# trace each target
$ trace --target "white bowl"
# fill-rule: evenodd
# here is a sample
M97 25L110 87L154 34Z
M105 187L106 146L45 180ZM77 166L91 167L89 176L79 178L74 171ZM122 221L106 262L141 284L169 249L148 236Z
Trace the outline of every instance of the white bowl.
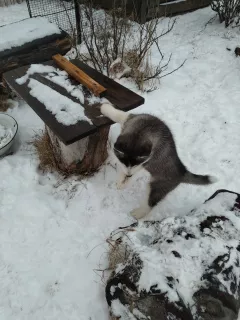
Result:
M1 145L1 140L0 143L0 156L2 156L6 154L13 144L15 138L18 130L18 125L16 120L12 117L4 113L0 113L0 124L8 129L11 129L12 133L10 137L10 138L5 141L4 145Z

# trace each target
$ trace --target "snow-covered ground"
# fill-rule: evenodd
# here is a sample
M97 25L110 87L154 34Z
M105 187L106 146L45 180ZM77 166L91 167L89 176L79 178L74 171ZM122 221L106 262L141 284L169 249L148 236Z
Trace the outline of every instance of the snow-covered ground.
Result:
M24 19L29 18L29 14L27 9L27 5L26 2L23 2L23 3L10 6L6 7L0 7L0 26L6 25L10 23L16 22Z
M105 241L112 230L134 222L128 213L137 206L144 193L144 181L141 177L126 190L120 191L115 188L116 172L113 163L108 164L97 174L93 177L81 180L74 178L64 180L53 174L43 174L38 171L38 159L34 149L29 143L43 127L43 123L33 111L22 101L16 101L16 106L7 112L19 122L18 146L14 155L0 159L0 320L39 320L47 319L56 320L108 320L108 311L104 293L104 281L101 277L102 273L98 271L107 267L107 245ZM217 176L220 181L216 184L208 187L180 186L158 205L149 218L158 219L171 215L182 215L200 204L220 187L240 192L240 160L239 156L240 146L239 124L240 114L239 102L240 98L240 58L236 58L234 54L235 45L239 45L239 32L237 28L228 30L216 20L209 24L206 23L215 15L209 7L189 14L178 17L174 30L161 40L161 48L166 53L174 53L170 68L178 66L186 58L186 64L175 73L163 79L159 90L145 95L146 103L133 112L149 112L163 118L171 128L175 138L180 157L189 169L197 173L210 173ZM0 9L0 21L7 23L18 20L20 16L24 16L23 4ZM120 127L113 125L110 136L112 141L116 138Z
M37 17L38 18L26 19L21 21L17 23L17 27L14 22L14 24L9 24L4 26L0 29L2 35L0 39L0 51L8 50L15 47L21 46L26 43L52 35L61 33L61 30L54 24L49 22L47 18Z

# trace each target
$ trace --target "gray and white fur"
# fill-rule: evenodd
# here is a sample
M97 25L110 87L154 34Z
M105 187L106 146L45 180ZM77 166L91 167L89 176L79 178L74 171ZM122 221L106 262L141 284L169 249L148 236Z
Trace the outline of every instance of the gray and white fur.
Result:
M101 113L109 118L113 121L121 124L121 132L114 145L113 151L119 162L121 169L118 185L121 189L135 173L142 169L150 173L150 181L147 187L147 196L139 208L133 210L131 214L138 219L142 218L150 212L152 208L170 192L176 188L181 183L186 183L198 185L207 185L215 182L215 178L208 175L200 175L194 174L187 170L179 158L177 152L174 140L171 132L167 125L157 117L147 114L132 114L115 109L112 105L105 103L101 106Z

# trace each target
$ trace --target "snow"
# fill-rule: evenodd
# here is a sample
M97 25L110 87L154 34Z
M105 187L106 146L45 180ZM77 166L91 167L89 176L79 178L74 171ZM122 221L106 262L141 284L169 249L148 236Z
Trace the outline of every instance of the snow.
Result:
M219 280L220 287L225 288L223 291L234 297L237 302L239 292L232 287L233 282L237 289L240 283L239 272L239 253L238 249L240 234L240 220L239 209L233 208L236 203L238 208L237 195L230 193L220 193L213 198L183 217L169 217L153 224L140 221L137 225L118 229L113 232L109 240L112 245L119 246L116 250L120 256L129 258L121 260L121 269L117 266L112 281L113 285L118 278L120 287L126 291L125 284L125 277L130 273L134 276L132 280L138 291L129 293L134 297L151 291L153 287L163 293L170 303L182 302L195 314L196 301L194 297L201 289L208 288L209 284L213 287ZM112 311L114 316L120 316L124 319L130 319L134 312L124 306L114 297L116 286L109 287L113 303ZM219 219L208 228L203 225L212 217L224 217L223 221ZM214 262L218 257L226 257L217 263L222 269L217 268ZM214 280L206 280L206 274L214 274ZM169 279L173 279L170 286ZM231 270L229 275L226 270ZM126 300L131 302L131 297ZM122 255L122 251L127 253Z
M50 73L55 71L56 69L52 66L45 65L39 64L32 64L28 69L25 75L20 78L16 79L17 84L22 85L28 80L30 75L32 75L36 73Z
M59 28L55 24L51 23L45 18L41 17L25 19L19 22L3 26L0 29L1 34L0 41L0 51L11 49L11 48L21 46L26 43L48 36L55 34L60 34L61 32Z
M226 254L226 248L238 246L240 235L240 219L232 210L232 206L237 198L235 194L220 194L210 201L198 207L193 214L188 216L184 219L180 218L167 218L163 220L159 228L147 228L144 224L140 224L135 232L129 232L125 239L127 247L138 253L144 264L141 276L138 284L140 290L144 290L149 291L153 285L157 285L157 288L166 293L169 301L174 302L179 301L179 297L184 301L185 305L193 306L194 302L192 299L194 293L198 291L203 284L201 278L205 271L217 257ZM211 237L203 237L199 227L200 223L210 216L217 216L215 215L228 217L230 221L225 221L222 231L216 232L212 232ZM196 237L186 241L184 234L178 235L177 231L183 227ZM166 280L168 276L180 281L174 284L174 288L170 288ZM181 259L174 257L173 251L177 252L181 255ZM221 279L222 283L228 288L229 284L226 280ZM173 243L166 243L165 239L172 239ZM204 229L206 234L210 234L210 229ZM155 239L159 239L158 243L151 245ZM233 261L228 261L229 265ZM234 224L235 220L239 223ZM218 277L223 276L219 273ZM229 287L229 295L231 291Z
M4 126L0 124L0 149L2 148L10 142L12 138L14 133L13 132L11 128L7 128Z
M130 75L131 69L121 58L117 58L115 61L114 60L110 66L110 74L113 79L120 79L124 76Z
M23 85L28 80L30 76L37 73L38 74L45 74L46 72L46 78L59 85L65 89L74 97L76 97L80 102L82 105L84 102L84 97L81 85L72 85L68 77L68 75L66 71L55 68L56 67L40 64L32 64L28 69L25 75L20 78L16 79L16 81L19 85Z
M29 15L26 2L22 2L24 3L7 6L5 6L1 7L0 12L0 26L6 25L12 23L28 18L29 18Z
M86 121L91 124L92 124L91 120L87 117L86 117L84 113L84 109L81 105L74 102L70 99L47 86L34 79L30 79L28 86L31 90L30 89L30 94L42 103L43 103L47 110L54 114L58 122L63 124L67 126L76 124L79 121Z
M116 175L115 164L112 159L93 177L80 179L76 177L65 179L53 174L43 174L38 171L38 159L33 147L29 142L33 140L35 133L43 129L44 125L35 113L23 101L18 101L18 106L8 111L19 123L19 145L15 147L15 154L0 160L0 287L0 318L4 320L35 320L39 319L64 320L108 320L108 310L105 298L105 279L101 279L102 273L98 271L107 268L107 254L108 246L105 241L111 231L121 226L126 226L133 222L129 212L138 205L144 194L145 182L141 175L128 189L120 191L116 189ZM133 112L150 112L166 121L174 134L179 155L188 168L197 173L211 173L219 178L218 184L205 187L181 185L153 210L148 219L159 219L176 215L182 216L198 206L218 188L225 188L239 192L240 188L239 127L240 112L239 105L240 59L235 57L234 51L239 39L239 29L226 29L215 20L211 23L207 24L215 14L209 7L186 15L179 16L173 31L161 40L161 48L166 53L173 53L170 69L176 68L187 58L185 65L175 73L162 79L159 90L144 95L146 104L138 108ZM112 143L116 138L120 130L117 124L111 127L110 139ZM4 15L7 21L18 18L12 14L13 10L9 6L9 15L6 9ZM131 81L122 79L120 82L137 91ZM157 51L153 51L153 59L158 60Z

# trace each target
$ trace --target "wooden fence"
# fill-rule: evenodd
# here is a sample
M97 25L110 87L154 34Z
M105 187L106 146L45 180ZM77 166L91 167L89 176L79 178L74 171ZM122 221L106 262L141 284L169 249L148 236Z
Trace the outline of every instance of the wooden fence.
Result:
M151 19L158 17L165 16L169 16L186 12L205 7L211 4L211 0L118 0L114 0L116 6L121 6L124 1L125 1L128 13L132 14L133 18L141 23L143 23ZM99 6L104 9L111 9L113 4L113 0L92 0L95 6ZM78 1L82 2L81 0Z
M180 1L176 0L177 1L155 0L145 0L142 2L148 2L146 7L146 3L145 5L145 9L143 5L142 11L143 10L142 16L146 15L145 21L155 17L158 16L166 16L183 13L186 12L208 6L211 2L211 0L184 0Z

